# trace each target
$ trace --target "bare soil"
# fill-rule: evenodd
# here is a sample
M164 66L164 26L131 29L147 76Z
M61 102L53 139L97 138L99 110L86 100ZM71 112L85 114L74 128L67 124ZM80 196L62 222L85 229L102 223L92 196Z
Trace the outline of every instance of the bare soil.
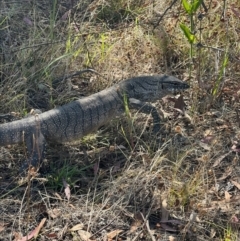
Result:
M20 166L26 158L26 147L20 145L0 147L0 240L31 240L35 234L36 240L79 240L84 241L107 240L196 241L200 240L231 241L240 240L240 163L239 159L240 145L240 86L239 82L240 74L240 1L228 1L204 0L207 12L202 5L193 16L196 40L193 46L193 57L190 56L190 45L178 24L190 25L189 17L180 2L139 0L119 0L26 1L1 0L0 5L0 123L23 118L34 108L45 111L104 89L117 82L133 76L166 73L188 82L192 88L182 93L185 109L178 96L164 99L155 104L162 112L161 133L152 133L152 117L132 111L130 116L125 115L112 121L97 131L77 142L68 144L48 143L44 163L39 173L32 173L27 177L19 176ZM74 72L92 68L99 74L90 71L69 77Z

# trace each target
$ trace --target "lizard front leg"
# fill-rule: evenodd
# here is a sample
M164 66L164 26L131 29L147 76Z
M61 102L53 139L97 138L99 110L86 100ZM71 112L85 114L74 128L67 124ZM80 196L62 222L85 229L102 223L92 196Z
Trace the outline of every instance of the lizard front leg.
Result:
M161 120L157 110L156 107L155 107L149 103L140 101L140 100L134 98L130 98L129 101L129 107L138 110L140 112L147 114L151 114L153 118L153 131L154 133L158 133L160 130L160 120Z

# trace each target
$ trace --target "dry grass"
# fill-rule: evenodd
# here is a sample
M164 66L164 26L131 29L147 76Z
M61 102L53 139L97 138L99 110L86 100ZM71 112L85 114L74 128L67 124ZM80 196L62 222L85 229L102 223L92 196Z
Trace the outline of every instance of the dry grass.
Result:
M162 121L161 134L157 137L151 134L151 121L148 116L132 113L132 117L115 120L97 132L83 138L80 142L62 146L55 143L49 143L46 155L46 161L41 174L25 184L19 184L18 172L25 155L24 146L1 147L0 182L0 240L18 240L21 235L25 236L37 227L42 220L46 220L38 235L37 240L190 240L235 241L240 239L239 229L240 223L240 196L239 131L240 63L239 53L240 49L240 6L239 1L216 1L204 0L209 12L200 11L204 14L202 21L196 17L195 26L197 41L202 44L203 48L194 47L193 59L189 57L190 46L178 25L182 22L189 26L190 22L180 3L176 3L164 16L159 25L153 30L161 15L172 2L154 1L113 0L75 1L17 1L9 0L0 2L0 105L2 113L14 112L21 118L33 108L47 110L68 102L80 96L87 96L125 78L145 74L167 73L188 81L192 88L183 94L187 107L186 116L180 115L170 102L162 102L162 106L168 117ZM64 79L58 83L54 82L58 77L89 67L95 69L100 75L86 73L71 79ZM71 192L69 201L65 193L63 180L70 185ZM223 64L228 59L227 66Z

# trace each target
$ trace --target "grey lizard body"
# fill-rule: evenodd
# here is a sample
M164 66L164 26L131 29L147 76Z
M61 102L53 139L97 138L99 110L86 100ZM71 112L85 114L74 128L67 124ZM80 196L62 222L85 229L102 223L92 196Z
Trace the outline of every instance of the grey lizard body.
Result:
M8 144L26 143L29 157L29 161L35 168L42 159L45 144L45 140L51 140L62 143L72 141L80 138L88 134L123 113L125 108L124 99L125 94L130 108L138 109L140 112L152 114L154 125L154 130L158 131L159 127L160 118L155 107L145 102L153 102L169 94L175 93L177 91L189 88L189 85L178 79L172 76L162 75L157 76L144 76L136 77L123 81L97 93L77 100L40 114L0 125L0 146L10 145Z

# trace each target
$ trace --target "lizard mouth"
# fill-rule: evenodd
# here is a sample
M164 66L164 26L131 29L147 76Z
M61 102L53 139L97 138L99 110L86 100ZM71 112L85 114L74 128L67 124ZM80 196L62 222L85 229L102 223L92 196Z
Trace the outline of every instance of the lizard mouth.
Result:
M173 92L175 95L181 93L182 91L187 89L190 88L189 84L185 83L181 86L176 87L178 88L173 88Z

